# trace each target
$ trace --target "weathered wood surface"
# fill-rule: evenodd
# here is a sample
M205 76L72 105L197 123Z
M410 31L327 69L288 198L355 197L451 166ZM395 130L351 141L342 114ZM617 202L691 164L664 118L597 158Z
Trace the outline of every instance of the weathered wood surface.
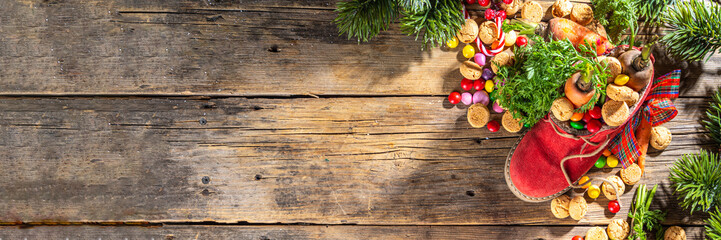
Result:
M7 239L68 239L152 239L161 240L184 239L249 239L258 240L295 239L299 240L308 239L341 239L345 240L356 239L500 239L569 239L577 235L584 236L590 227L550 226L546 227L528 226L347 226L343 225L325 226L299 226L295 225L281 226L195 226L172 225L168 226L143 228L139 227L114 227L80 226L64 227L51 226L27 228L0 227L0 238ZM689 240L704 239L703 227L684 227Z
M0 220L5 222L86 221L215 222L350 224L558 224L567 225L606 224L614 216L605 210L607 199L591 203L587 217L580 222L552 218L549 203L534 204L520 201L507 189L502 172L505 158L519 135L471 128L465 119L465 109L446 106L442 97L368 98L225 99L91 98L52 99L0 98L0 143L3 173L0 178L0 207ZM674 134L673 144L663 152L653 152L644 182L665 184L658 194L659 206L671 208L667 224L702 224L700 213L690 217L676 206L668 188L667 167L682 154L705 147L699 118L707 103L705 98L680 98L676 102L681 114L667 125ZM622 197L624 203L630 203L631 193ZM626 216L627 207L616 216ZM601 171L593 171L597 174L610 175Z
M371 42L362 44L338 35L336 26L332 23L336 1L324 0L290 1L247 1L243 2L208 0L149 1L120 0L104 1L66 1L0 1L0 95L136 95L140 94L173 95L267 96L274 95L446 95L457 86L461 76L458 71L461 47L451 50L436 48L422 51L419 43L401 33L395 28L380 35ZM704 96L710 86L715 88L720 57L713 57L708 63L686 66L687 84L684 88L688 96ZM662 62L663 66L677 66L671 62ZM546 7L553 1L542 1Z

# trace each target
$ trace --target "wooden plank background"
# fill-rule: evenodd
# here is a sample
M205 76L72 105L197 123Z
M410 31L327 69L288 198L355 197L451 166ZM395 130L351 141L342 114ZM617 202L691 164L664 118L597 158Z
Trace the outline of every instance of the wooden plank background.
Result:
M451 90L458 90L460 49L435 48L422 51L419 43L394 28L363 45L339 35L333 22L335 1L255 1L185 0L152 2L129 0L89 1L69 0L0 0L0 178L0 224L16 226L103 223L153 223L164 227L0 227L0 238L59 235L98 239L90 236L178 236L182 239L207 234L232 238L342 238L341 232L353 238L428 239L458 234L459 239L480 236L523 238L565 238L585 232L589 225L606 225L613 218L624 218L629 206L615 216L605 210L605 198L590 202L588 215L580 222L552 217L549 203L524 203L508 191L502 174L505 158L519 135L471 128L465 120L465 106L451 106L444 98ZM653 151L643 183L662 184L654 207L670 210L665 225L682 225L701 240L704 215L680 211L667 179L669 166L683 154L717 147L709 142L699 122L707 106L709 93L718 87L720 56L713 56L707 63L677 63L657 50L657 75L681 67L684 75L678 117L666 125L675 136L672 144L666 151ZM592 170L592 176L609 176L620 169ZM633 188L621 200L630 204Z

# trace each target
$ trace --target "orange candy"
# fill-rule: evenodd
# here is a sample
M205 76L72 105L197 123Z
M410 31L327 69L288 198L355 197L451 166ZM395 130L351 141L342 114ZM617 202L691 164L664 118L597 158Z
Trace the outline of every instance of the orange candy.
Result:
M611 155L611 152L607 149L605 149L602 154L607 157Z
M496 41L493 42L491 46L492 49L497 49L499 47L500 43L497 39Z
M584 113L579 113L577 112L573 114L570 120L575 122L579 121L583 119Z

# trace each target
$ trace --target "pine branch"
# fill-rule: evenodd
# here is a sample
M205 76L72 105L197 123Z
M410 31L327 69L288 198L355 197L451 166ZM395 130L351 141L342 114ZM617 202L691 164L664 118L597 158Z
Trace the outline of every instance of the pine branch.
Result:
M424 45L429 44L434 47L442 44L453 37L460 29L465 20L462 15L462 2L457 0L400 0L407 3L400 4L407 7L403 8L404 17L401 20L401 30L408 35L416 34L416 41L422 34ZM424 7L427 4L432 7Z
M718 50L721 45L721 7L717 4L708 2L701 0L692 0L688 1L680 1L662 14L661 20L671 29L661 40L666 46L669 53L680 60L693 61L698 61L703 59L708 60L712 54Z
M689 212L700 211L707 212L712 208L721 204L721 162L718 155L702 150L697 154L686 154L671 167L669 179L672 183L681 205L685 209L691 210Z
M634 5L638 11L639 17L643 18L645 23L655 25L660 23L660 19L662 11L668 8L669 5L673 5L678 0L634 0Z
M341 35L348 34L348 39L357 38L359 42L367 42L381 31L387 30L389 25L397 18L399 11L394 0L350 0L337 3L337 9L338 15L334 21L338 26Z
M707 226L705 226L706 236L710 238L711 239L721 239L721 212L718 207L716 210L710 214L710 217L706 220Z
M721 88L715 92L713 97L713 101L709 103L709 109L707 109L706 114L708 119L702 121L705 128L709 131L709 135L717 144L721 144Z

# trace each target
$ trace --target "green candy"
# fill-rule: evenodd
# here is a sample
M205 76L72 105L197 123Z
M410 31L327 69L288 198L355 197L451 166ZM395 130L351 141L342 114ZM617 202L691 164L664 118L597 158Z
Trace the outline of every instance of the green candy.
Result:
M594 165L595 165L596 168L603 168L606 164L606 158L605 156L601 156Z
M570 126L575 129L584 129L584 124L580 122L572 122L574 121L570 122Z
M527 123L523 123L525 124L523 125L525 128L529 128L531 126Z

